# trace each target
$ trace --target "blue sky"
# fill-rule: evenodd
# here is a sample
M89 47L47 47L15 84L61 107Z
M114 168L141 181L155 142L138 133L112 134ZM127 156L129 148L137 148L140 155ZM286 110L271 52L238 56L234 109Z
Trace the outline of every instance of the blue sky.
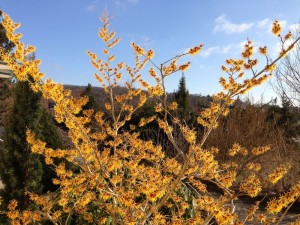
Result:
M89 58L85 53L87 49L96 52L100 56L103 45L97 35L98 30L102 25L98 18L105 8L112 17L111 27L121 38L121 43L115 48L118 58L132 64L133 54L130 43L135 42L148 49L154 49L156 54L154 61L159 64L190 47L203 43L204 47L202 52L198 56L186 59L192 61L191 68L186 73L186 82L190 93L207 95L212 94L219 90L218 77L222 74L220 67L226 58L239 58L244 41L248 38L254 41L256 46L268 45L271 56L275 57L277 49L277 40L270 32L271 23L276 19L280 21L286 30L299 22L300 18L300 0L212 0L208 1L200 0L41 0L0 0L0 8L7 13L17 22L21 22L22 26L19 30L24 34L23 41L27 44L35 45L37 49L36 56L43 60L41 70L45 72L47 77L51 77L55 81L66 84L85 85L89 83L98 87L97 81L93 78L94 71L89 62ZM177 88L181 74L176 74L167 79L167 90L171 92ZM269 85L265 85L251 93L255 96L260 96L263 92L267 100L273 95Z

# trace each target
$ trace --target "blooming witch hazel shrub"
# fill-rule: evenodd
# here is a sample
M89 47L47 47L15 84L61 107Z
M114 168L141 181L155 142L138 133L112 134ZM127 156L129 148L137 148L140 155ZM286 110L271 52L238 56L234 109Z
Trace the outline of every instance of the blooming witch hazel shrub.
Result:
M103 25L98 34L103 43L102 58L90 51L86 51L91 59L91 64L97 71L95 76L110 100L104 104L110 118L104 117L103 111L84 110L82 116L77 115L88 100L86 96L76 98L60 84L54 82L50 79L43 80L45 74L38 69L41 60L27 57L35 52L35 47L23 44L21 40L22 34L14 32L20 26L4 13L2 23L7 32L7 36L15 45L14 51L10 54L2 52L1 57L10 67L19 81L30 80L33 91L42 92L44 98L55 101L55 118L58 123L64 123L68 129L68 136L73 143L74 149L53 149L46 147L46 143L37 139L34 133L27 131L27 141L32 147L32 153L44 154L46 164L54 166L57 176L52 182L59 186L56 192L39 195L27 192L36 207L23 211L18 210L18 201L12 200L4 213L13 224L32 224L36 222L48 221L54 224L71 224L75 219L85 224L244 224L251 220L264 224L279 221L275 215L298 199L300 194L300 182L281 197L270 201L264 213L258 213L259 202L248 209L248 215L242 217L235 209L235 202L241 195L257 196L262 188L257 172L261 165L250 165L245 168L250 176L237 184L238 176L235 164L219 164L215 157L219 149L203 147L209 135L218 125L218 118L228 115L231 105L239 95L245 94L252 88L261 84L271 76L277 61L288 53L299 39L293 40L291 45L285 48L286 41L292 38L292 34L282 35L280 24L275 20L272 31L282 44L282 51L275 60L269 60L267 47L259 47L259 53L266 58L264 65L259 68L252 41L247 40L240 59L227 59L221 68L225 75L219 79L223 90L214 95L210 107L203 110L197 117L197 122L204 127L204 132L199 135L194 127L189 127L173 115L177 107L177 103L168 101L166 91L166 78L176 72L188 70L190 62L181 63L184 57L193 56L201 52L202 44L191 48L184 53L175 56L160 64L155 63L154 50L146 50L135 43L131 43L135 56L135 65L131 66L123 62L116 62L116 56L111 51L121 40L109 28L110 23L107 13L102 14L101 21ZM152 141L141 139L138 129L150 123L155 123L165 134L177 155L173 157L166 155L161 146ZM130 129L124 129L124 124L129 124L133 114L142 107L148 98L157 98L153 116L140 119L138 126L130 125ZM248 150L243 148L238 143L228 150L229 157L239 154L250 154L258 156L269 150L268 146ZM281 165L268 176L269 183L276 183L289 169L291 165ZM206 182L212 183L223 190L223 194L214 197L206 188ZM174 129L179 130L188 146L182 150L174 134ZM143 78L142 73L148 74L155 81L153 86ZM126 91L121 94L115 90L118 85L125 85ZM89 128L92 118L97 124L97 129ZM66 162L74 165L75 171L66 166ZM124 74L130 78L122 81ZM148 71L142 72L147 64Z

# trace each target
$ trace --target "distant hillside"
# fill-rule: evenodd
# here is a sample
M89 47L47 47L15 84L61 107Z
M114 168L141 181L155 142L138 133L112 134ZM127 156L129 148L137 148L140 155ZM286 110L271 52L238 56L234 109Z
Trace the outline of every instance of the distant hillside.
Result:
M209 96L204 96L197 94L190 94L190 98L191 104L194 108L196 110L203 109L201 108L207 107L212 100L212 97L208 95ZM92 87L92 93L95 98L95 99L99 105L103 105L107 100L109 100L107 95L104 91L102 87ZM72 95L75 96L79 97L82 92L84 91L85 87L85 86L68 85L64 85L65 89L69 89L72 91ZM119 86L115 88L115 91L119 93L123 93L127 90L125 89L127 88ZM172 100L174 95L173 93L168 93L168 96L169 100Z

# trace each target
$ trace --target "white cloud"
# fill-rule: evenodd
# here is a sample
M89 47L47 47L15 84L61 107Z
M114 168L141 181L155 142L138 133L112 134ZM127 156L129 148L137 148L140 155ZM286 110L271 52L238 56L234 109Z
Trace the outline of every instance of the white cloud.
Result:
M266 30L271 31L274 20L272 20L269 18L265 18L265 19L257 21L256 23L256 27L262 29L268 29ZM280 20L279 22L281 26L283 29L286 28L287 24L287 21L285 20Z
M268 31L269 32L271 31L272 27L274 21L268 18L266 18L262 20L256 22L257 28L264 29ZM283 29L285 29L287 25L287 21L285 20L282 20L278 21L282 28Z
M203 49L200 54L200 56L204 57L208 57L213 54L226 54L230 52L231 51L236 48L236 45L232 44L228 44L230 45L220 46L214 46L210 47L207 49Z
M269 29L272 24L273 21L271 19L267 18L265 18L265 19L257 21L257 27L261 29Z
M241 23L237 24L233 23L226 18L226 14L221 15L215 19L215 24L214 31L217 32L223 32L227 34L238 33L242 33L253 28L259 29L257 31L265 30L268 32L270 32L272 28L273 21L269 18L265 18L261 20L249 22L247 23ZM287 21L285 20L280 20L279 22L283 30L287 27ZM289 29L294 29L297 25L298 24L294 24L289 26Z
M140 38L141 40L140 45L146 48L149 48L153 43L153 42L148 36L144 35Z
M130 40L130 42L134 42L140 46L144 48L151 48L151 47L153 44L153 40L148 36L143 34L131 33L126 33L127 38L131 39Z
M283 30L284 29L287 27L287 21L285 20L280 20L279 22Z
M296 24L292 24L288 26L288 29L292 32L300 32L300 23Z
M207 57L217 52L219 52L220 48L219 46L212 46L214 47L210 47L207 49L203 49L201 52L201 56L203 57Z
M226 19L226 14L222 14L222 15L216 18L215 20L215 24L214 31L217 32L223 32L227 34L236 33L240 33L245 32L245 31L250 29L254 24L255 23L244 23L236 24Z
M124 10L126 9L128 4L137 4L141 1L139 0L113 0L113 2L115 6Z
M86 7L86 11L91 12L93 12L97 10L98 9L100 9L100 2L96 0L97 1L94 1L89 5Z
M136 4L139 3L139 0L126 0L130 3Z
M269 19L271 18L266 18L261 20L260 20L255 23L257 29L259 29L256 31L260 33L258 34L264 35L264 33L269 33L271 32L274 20ZM280 26L281 24L282 29L285 29L287 25L287 21L283 20L282 20L280 21L279 22Z
M280 52L281 52L282 48L282 44L278 42L272 47L271 52L271 57L274 58L274 59L278 57ZM284 44L283 48L286 49L292 44L293 40L292 39L288 39L290 40L287 40ZM294 49L290 50L293 51L293 50Z
M126 9L126 5L125 5L124 1L120 0L114 0L113 2L116 7L119 8L124 9L122 10Z
M244 45L248 42L246 41L241 41L243 42L236 43L232 43L227 45L219 46L213 46L206 49L205 48L201 51L200 56L204 57L208 57L214 54L224 55L228 54L232 56L239 54L243 51L244 47ZM254 49L256 49L258 44L257 43L253 43Z

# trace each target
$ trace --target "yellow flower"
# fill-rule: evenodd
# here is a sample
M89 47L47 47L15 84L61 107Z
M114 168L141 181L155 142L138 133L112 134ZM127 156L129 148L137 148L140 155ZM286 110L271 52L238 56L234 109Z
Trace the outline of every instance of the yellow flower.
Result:
M107 103L105 103L105 108L108 110L112 109L111 108L111 104Z
M108 55L108 53L109 53L107 49L103 49L103 53L106 55Z
M153 50L149 50L148 52L147 50L146 56L148 59L152 59L154 56L154 51Z
M178 68L178 69L182 71L186 71L190 66L190 62L188 62L188 63L180 65Z
M228 69L223 65L222 64L221 68L223 72L228 72Z
M143 88L147 88L147 90L150 86L145 80L141 79L139 81L141 85Z
M279 22L280 21L275 20L273 23L272 29L272 33L276 36L279 36L281 32L281 26Z
M16 206L17 208L18 202L16 200L12 200L9 202L8 209L11 211L15 210Z
M88 222L91 223L93 222L93 218L91 214L89 212L88 214L84 214L83 219Z
M256 171L260 171L261 169L261 165L257 163L249 162L251 163L246 164L246 167L250 170Z
M264 146L266 147L261 147L253 148L251 151L252 154L255 155L259 155L263 154L267 151L271 149L270 148L269 146Z
M286 34L284 38L285 40L289 40L292 36L291 30L290 32L289 30L288 34Z
M193 56L199 53L203 46L203 44L198 45L200 46L196 46L192 48L190 48L188 54L192 55Z
M276 64L271 64L273 65L267 65L265 68L265 69L267 72L271 72L275 70L276 68Z
M132 48L133 48L135 53L139 56L143 55L144 53L144 49L137 45L138 44L132 43Z
M233 144L233 145L231 149L229 149L228 154L230 156L234 156L241 151L242 147L237 143Z
M261 213L260 213L258 214L257 215L257 220L261 222L259 223L263 223L264 224L266 222L267 218L267 216Z
M155 77L153 78L157 77L157 72L151 67L149 70L149 72L150 76Z
M267 48L265 45L264 47L260 47L259 50L260 54L265 55L267 55Z
M248 41L246 45L245 43L244 50L242 53L242 56L245 58L251 58L253 56L254 50L253 46L251 41Z
M119 69L123 69L124 65L124 62L122 62L117 65Z
M239 189L240 191L245 193L252 197L254 197L258 195L261 190L261 186L260 181L256 176L255 174L252 174L242 182Z
M170 110L176 110L178 106L177 102L173 101L169 106Z
M277 168L270 174L268 176L268 180L273 184L277 183L288 171L291 167L291 165L285 165L283 164L281 165Z
M226 188L230 188L234 182L237 174L236 175L236 171L228 171L227 173L223 174L218 178L218 182L220 182L222 186Z

